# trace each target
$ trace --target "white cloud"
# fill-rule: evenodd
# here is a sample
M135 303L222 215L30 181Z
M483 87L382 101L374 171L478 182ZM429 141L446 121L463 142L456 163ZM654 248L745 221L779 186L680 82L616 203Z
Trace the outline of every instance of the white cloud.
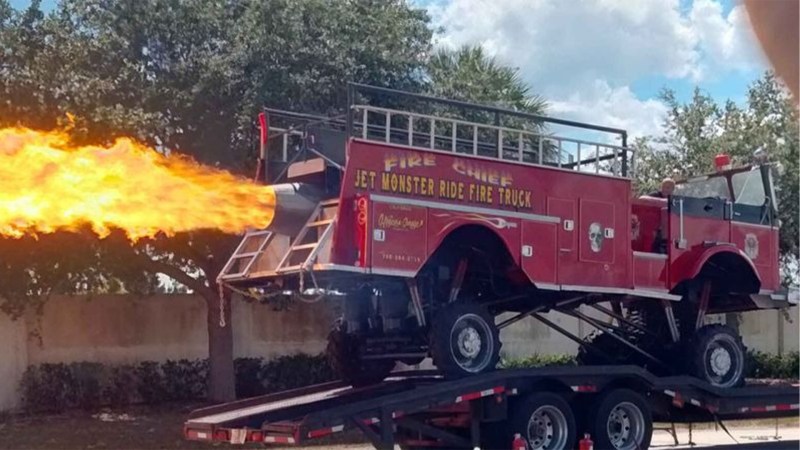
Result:
M682 10L679 0L597 0L575 1L553 0L450 0L428 6L435 24L445 29L438 37L438 45L454 47L464 44L481 44L501 61L517 68L534 90L552 101L551 113L569 118L625 127L638 136L659 131L666 108L658 100L638 100L628 86L635 81L652 75L697 82L720 77L729 72L764 67L743 6L737 5L725 16L722 6L714 0L695 0L690 8Z
M560 100L554 100L550 102L550 112L553 116L562 117L568 117L575 120L629 130L632 137L657 134L661 128L667 109L663 103L655 99L641 100L627 87L611 88L605 80L595 80L591 85Z
M688 16L691 28L697 36L698 48L702 55L700 67L701 78L713 77L719 72L735 70L747 70L765 66L765 64L750 24L749 19L743 6L739 5L733 8L727 16L723 15L722 5L713 0L695 0Z

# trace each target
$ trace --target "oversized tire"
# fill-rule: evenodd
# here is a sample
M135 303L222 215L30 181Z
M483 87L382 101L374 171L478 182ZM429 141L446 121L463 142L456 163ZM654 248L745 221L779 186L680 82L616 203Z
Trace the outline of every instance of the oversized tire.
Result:
M596 399L585 418L589 432L594 443L594 448L601 449L630 450L645 450L649 447L652 436L652 411L643 397L635 391L628 389L613 389L602 394Z
M501 343L499 337L499 331L492 317L484 307L470 302L448 304L435 315L431 324L429 338L429 348L434 363L440 371L450 378L457 378L489 371L494 369L499 359Z
M566 400L562 397L556 394L548 392L536 392L511 405L510 417L506 444L501 448L510 448L514 435L519 434L526 441L528 450L573 450L576 446L576 424L573 412Z
M702 326L689 340L687 346L689 357L688 373L701 379L719 388L728 388L741 386L745 383L746 363L746 349L740 336L731 328L725 325L717 324Z
M378 383L387 377L394 367L395 362L390 360L362 360L361 355L361 350L357 339L342 329L341 325L336 325L329 335L326 350L327 360L334 373L342 380L351 384L355 387L365 386Z

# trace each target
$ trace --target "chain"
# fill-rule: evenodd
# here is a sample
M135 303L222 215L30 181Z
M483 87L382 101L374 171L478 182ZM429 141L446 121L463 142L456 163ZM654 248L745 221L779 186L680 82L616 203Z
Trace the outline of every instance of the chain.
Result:
M219 294L219 314L220 318L219 323L220 328L226 327L225 315L224 294L224 288L221 282L218 284Z

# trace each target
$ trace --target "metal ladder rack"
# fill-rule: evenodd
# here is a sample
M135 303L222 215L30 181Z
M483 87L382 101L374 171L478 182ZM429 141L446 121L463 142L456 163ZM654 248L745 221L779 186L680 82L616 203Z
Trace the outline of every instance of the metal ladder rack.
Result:
M337 207L339 203L339 199L333 199L320 202L292 243L289 249L279 263L275 270L275 274L282 274L302 271L311 268L321 248L329 239L332 233L335 217L324 219L324 214L327 208ZM303 243L310 230L316 230L317 234L317 241ZM292 264L293 256L300 255L306 252L308 253L301 263L297 264Z
M253 265L264 252L268 245L274 235L271 231L265 230L254 230L247 232L238 246L221 271L217 278L218 282L244 278L248 276ZM256 251L248 251L254 247L250 244L257 242L255 246ZM236 272L230 272L238 265L239 270Z

